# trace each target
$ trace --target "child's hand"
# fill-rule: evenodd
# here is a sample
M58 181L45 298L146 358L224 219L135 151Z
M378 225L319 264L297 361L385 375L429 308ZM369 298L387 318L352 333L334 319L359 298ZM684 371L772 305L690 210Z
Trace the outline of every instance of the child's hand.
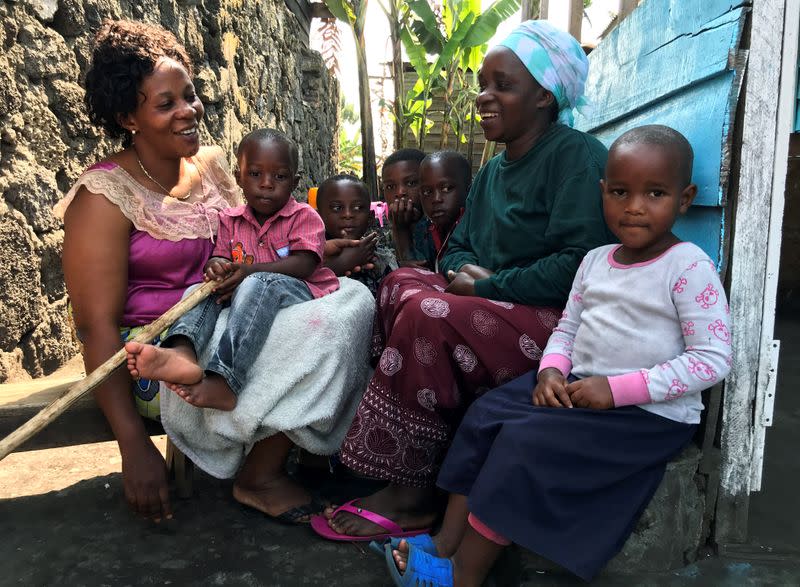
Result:
M399 197L393 201L389 207L389 218L396 227L409 227L417 222L421 217L421 212L414 204L412 199L404 197Z
M232 296L236 288L246 277L252 273L252 265L244 264L231 264L231 269L227 277L223 280L221 284L214 288L213 292L217 295L216 303L220 304L229 300Z
M444 292L464 296L474 296L475 294L474 286L475 280L471 275L460 271L457 273L453 271L448 271L447 278L450 282Z
M325 242L323 255L325 259L335 257L339 255L347 248L352 247L356 247L360 244L360 240L352 239L338 238L336 239L330 239Z
M567 390L567 381L564 375L557 368L546 368L539 372L537 384L533 391L533 405L541 407L573 407L573 402L570 397Z
M374 268L375 251L379 236L375 233L370 233L358 241L355 241L355 245L344 248L340 253L340 261L345 270L346 276L363 271L367 271Z
M222 281L230 274L233 269L233 264L220 259L211 259L206 265L204 272L204 277L205 281Z
M607 376L592 376L587 378L575 381L567 385L567 392L572 402L576 407L602 410L607 409L611 409L615 407Z

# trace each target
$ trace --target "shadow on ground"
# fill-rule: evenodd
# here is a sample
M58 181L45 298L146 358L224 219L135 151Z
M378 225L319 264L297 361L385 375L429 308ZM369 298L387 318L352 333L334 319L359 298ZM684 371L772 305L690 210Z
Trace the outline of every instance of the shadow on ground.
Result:
M110 585L191 584L233 585L381 585L382 571L380 559L366 548L317 540L309 528L284 526L240 506L230 498L231 484L200 474L196 478L194 498L174 501L175 518L157 525L135 518L124 504L119 473L84 481L57 492L0 501L0 558L3 562L2 583L33 585L64 584Z
M0 500L0 585L125 585L382 586L390 585L384 561L363 544L333 543L317 538L309 528L283 526L235 503L231 497L231 481L218 481L199 472L196 476L193 499L174 501L175 520L156 525L133 517L122 499L120 474L116 473L81 481L58 491ZM763 491L751 497L750 542L733 557L712 557L670 573L599 577L593 586L714 586L729 587L800 585L800 500L796 499L800 476L797 451L800 446L800 365L800 311L781 317L777 334L783 342L774 427L768 432ZM526 569L516 584L550 586L585 585L580 581L564 574ZM323 493L333 499L372 492L376 488L351 481L323 484ZM17 463L17 483L40 475L47 456L30 453ZM517 561L513 552L500 561L506 577L513 574ZM100 451L87 444L79 450ZM507 587L507 581L492 586ZM68 475L66 468L55 474Z
M174 501L175 519L157 525L133 517L123 502L119 473L83 481L64 489L39 495L0 500L0 558L3 562L2 585L176 585L329 586L334 585L379 586L390 585L383 560L363 545L327 542L316 537L309 528L284 526L236 504L230 497L231 483L197 474L194 498ZM676 585L800 585L800 573L797 564L737 561L713 558L669 574L603 577L593 583L600 586L637 585L669 586ZM584 585L581 581L559 573L530 573L517 583L521 585ZM515 565L513 554L500 562L504 565Z

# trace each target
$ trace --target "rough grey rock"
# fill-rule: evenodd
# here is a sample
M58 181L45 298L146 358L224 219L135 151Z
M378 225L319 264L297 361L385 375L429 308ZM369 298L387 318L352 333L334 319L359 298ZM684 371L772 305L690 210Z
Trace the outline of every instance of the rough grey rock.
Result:
M0 351L0 380L6 380L11 379L15 381L29 379L30 375L25 370L23 366L23 353L21 348L16 348L9 353Z
M44 320L40 321L33 332L22 340L20 347L23 353L23 365L26 371L33 377L38 377L55 370L78 352L78 345L74 339L68 318L66 298L47 308Z
M66 288L64 282L61 260L63 241L63 230L58 230L43 237L40 250L41 266L41 276L42 292L47 298L48 302L54 303L65 298L66 294Z
M58 0L33 0L32 4L37 17L44 22L51 22L58 8Z
M60 266L62 232L60 222L52 216L51 207L67 191L85 168L121 147L88 122L81 85L89 64L91 40L105 18L125 18L159 22L177 35L193 61L198 92L207 105L202 134L205 143L220 145L232 157L241 136L257 127L272 126L298 141L303 178L295 196L304 200L307 189L334 172L336 145L338 87L326 71L319 55L302 46L300 25L282 0L251 2L214 0L29 0L22 2L0 2L0 236L0 382L20 376L23 365L32 376L49 372L75 351L66 322L66 293Z
M19 213L10 212L0 217L0 280L3 285L0 294L0 350L11 353L25 334L34 329L42 317L41 312L39 262L36 252L35 236Z

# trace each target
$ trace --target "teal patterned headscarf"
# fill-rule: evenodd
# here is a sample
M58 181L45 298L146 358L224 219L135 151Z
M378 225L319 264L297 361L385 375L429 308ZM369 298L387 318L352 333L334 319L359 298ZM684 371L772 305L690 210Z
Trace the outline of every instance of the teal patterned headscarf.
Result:
M538 83L553 94L559 109L559 121L569 126L574 124L573 109L580 109L588 103L583 94L588 71L589 63L581 46L571 35L542 20L527 20L512 31L508 37L499 44L508 48L515 53Z

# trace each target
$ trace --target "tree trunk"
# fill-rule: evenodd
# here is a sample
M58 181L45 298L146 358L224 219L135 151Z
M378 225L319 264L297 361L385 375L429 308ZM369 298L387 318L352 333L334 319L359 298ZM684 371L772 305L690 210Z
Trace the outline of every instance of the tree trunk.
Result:
M372 200L378 200L378 184L375 153L375 147L371 105L369 79L367 67L366 53L363 30L359 30L353 29L355 38L359 87L359 97L362 146L362 157L364 180L367 186Z
M425 149L424 145L427 132L428 101L430 96L430 91L426 84L423 94L423 99L422 122L420 127L418 143L418 148L424 153Z
M404 72L402 56L402 48L400 36L400 15L396 0L390 0L390 32L392 44L392 64L394 95L394 100L393 109L395 118L394 131L394 144L395 150L403 149L405 140L405 121L403 116L405 91L404 86Z
M451 70L447 72L448 78L447 86L444 93L444 109L441 130L440 144L439 149L443 150L446 148L448 140L447 134L450 129L449 117L452 110L451 100L455 82L455 72ZM459 61L454 59L454 67L458 67ZM458 142L458 135L455 140Z
M472 166L473 165L474 149L474 140L476 109L476 103L473 99L471 107L469 127L468 141L467 154L467 158Z
M522 16L521 20L524 21L532 19L538 19L547 17L545 5L544 15L541 9L542 0L523 0L521 4L521 12ZM546 6L546 0L545 1Z
M494 157L496 150L496 142L492 141L487 141L484 145L484 147L480 164L480 167L483 167L487 161Z

